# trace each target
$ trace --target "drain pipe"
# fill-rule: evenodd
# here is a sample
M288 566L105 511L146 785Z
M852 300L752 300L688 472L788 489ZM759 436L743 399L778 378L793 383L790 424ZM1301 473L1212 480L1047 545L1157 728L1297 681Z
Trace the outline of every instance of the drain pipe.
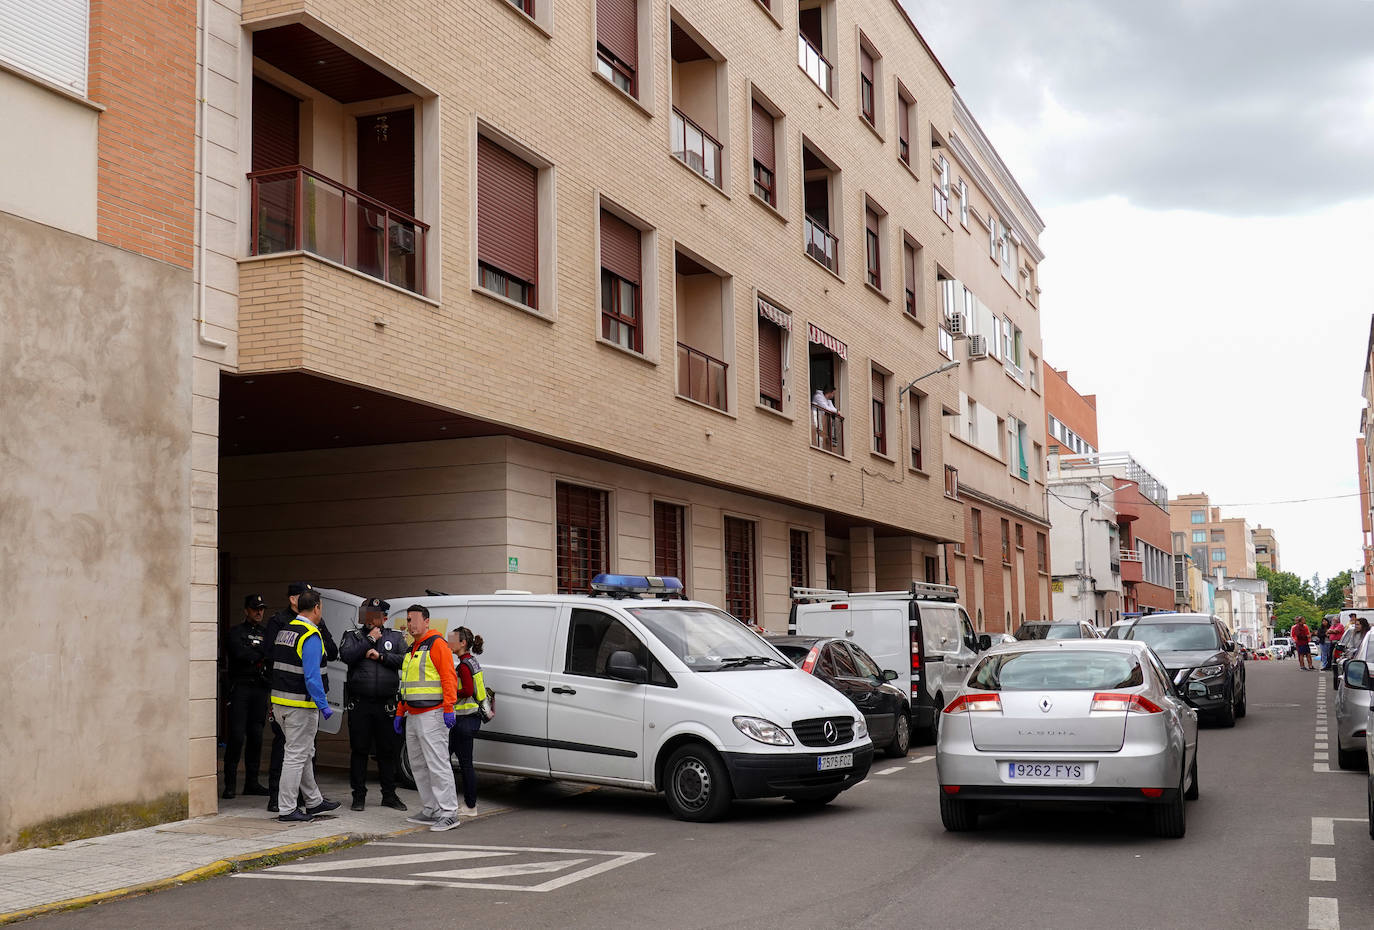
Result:
M195 198L197 217L196 263L198 280L196 287L194 322L198 325L198 337L201 344L227 350L228 344L207 334L204 311L206 302L205 184L206 120L206 81L207 15L206 0L198 0L196 93L197 109L196 119L197 131L197 151L196 155Z

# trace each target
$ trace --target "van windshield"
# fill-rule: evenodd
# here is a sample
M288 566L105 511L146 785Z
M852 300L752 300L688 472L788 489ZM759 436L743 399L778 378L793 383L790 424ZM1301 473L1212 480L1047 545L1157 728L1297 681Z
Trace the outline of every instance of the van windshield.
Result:
M795 668L777 650L725 612L700 606L629 607L629 612L640 622L668 649L694 671L708 672L747 668Z

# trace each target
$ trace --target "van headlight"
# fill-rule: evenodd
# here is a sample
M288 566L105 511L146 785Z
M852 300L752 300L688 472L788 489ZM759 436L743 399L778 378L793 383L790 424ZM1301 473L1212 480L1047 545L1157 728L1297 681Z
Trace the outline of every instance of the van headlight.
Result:
M855 718L854 735L856 739L863 739L867 738L869 734L866 719L861 716Z
M793 745L793 741L783 728L768 720L762 718L746 716L737 716L733 718L733 723L739 731L753 740L770 745L785 746Z

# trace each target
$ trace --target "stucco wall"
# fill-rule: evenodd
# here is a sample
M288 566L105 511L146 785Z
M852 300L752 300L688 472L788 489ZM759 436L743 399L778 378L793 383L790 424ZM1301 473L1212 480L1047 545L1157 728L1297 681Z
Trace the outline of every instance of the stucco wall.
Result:
M185 810L188 765L189 541L191 286L188 271L0 212L0 526L0 587L6 601L0 625L11 660L0 682L0 849L163 819Z
M0 134L0 209L93 238L96 233L96 180L98 111L74 99L0 68L0 125L12 128ZM40 127L41 131L15 131L15 127Z

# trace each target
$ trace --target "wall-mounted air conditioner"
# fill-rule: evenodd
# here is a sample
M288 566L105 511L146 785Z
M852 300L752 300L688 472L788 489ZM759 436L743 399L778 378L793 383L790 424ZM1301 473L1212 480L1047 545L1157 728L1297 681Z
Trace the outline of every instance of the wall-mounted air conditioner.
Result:
M979 334L968 336L968 359L974 359L987 358L989 354L989 350L987 337Z
M961 314L955 314L946 318L946 327L951 336L956 339L961 339L967 337L965 317Z

